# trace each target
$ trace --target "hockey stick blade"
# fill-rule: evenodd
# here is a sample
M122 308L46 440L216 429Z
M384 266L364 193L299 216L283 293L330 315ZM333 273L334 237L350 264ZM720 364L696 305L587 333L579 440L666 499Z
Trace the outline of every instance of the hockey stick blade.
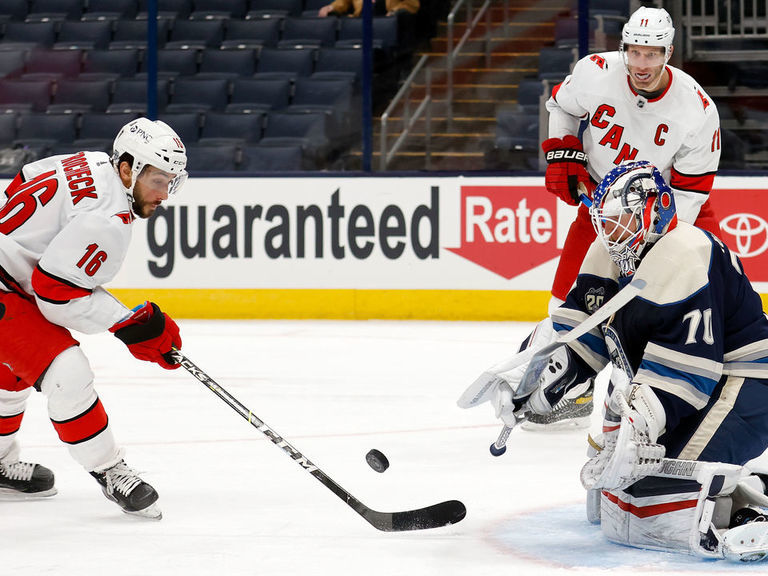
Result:
M465 517L466 509L462 501L450 500L419 509L396 512L379 512L366 506L341 486L246 407L179 351L174 350L170 354L174 360L265 436L274 444L280 448L298 464L337 496L375 528L382 531L391 532L431 529L457 523Z

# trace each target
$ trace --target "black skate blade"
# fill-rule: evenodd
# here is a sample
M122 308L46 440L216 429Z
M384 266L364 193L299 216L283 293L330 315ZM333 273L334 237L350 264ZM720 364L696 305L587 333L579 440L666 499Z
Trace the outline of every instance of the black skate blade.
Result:
M369 509L362 513L365 519L373 526L381 531L392 532L420 530L437 528L457 523L466 516L466 506L458 500L450 500L419 509L392 513L379 512Z
M22 492L9 488L0 488L0 501L23 501L36 500L51 497L58 493L56 487L47 490L36 492Z

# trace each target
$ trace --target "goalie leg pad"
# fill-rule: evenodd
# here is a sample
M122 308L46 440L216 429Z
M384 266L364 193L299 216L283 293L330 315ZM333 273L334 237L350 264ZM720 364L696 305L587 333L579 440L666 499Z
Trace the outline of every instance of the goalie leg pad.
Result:
M706 558L724 558L724 552L720 529L728 528L732 507L730 495L745 472L741 466L718 463L702 463L695 479L648 476L621 490L603 490L601 497L601 524L604 535L611 541L636 547L685 553Z

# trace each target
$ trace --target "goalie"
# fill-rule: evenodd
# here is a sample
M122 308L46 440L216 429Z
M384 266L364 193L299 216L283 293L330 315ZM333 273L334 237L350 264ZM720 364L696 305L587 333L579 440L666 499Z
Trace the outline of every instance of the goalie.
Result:
M703 557L750 561L768 558L768 470L751 470L744 465L762 454L768 446L768 318L737 257L715 236L677 219L673 193L656 168L645 161L616 166L596 188L590 214L597 236L563 305L543 321L524 346L537 349L575 328L632 279L645 280L645 288L604 323L555 351L533 386L519 387L531 352L525 352L483 374L467 391L458 404L467 407L489 400L508 429L532 414L548 414L565 398L582 393L596 373L611 362L612 371L605 404L602 435L590 440L590 458L581 471L581 482L588 491L588 515L611 541L638 547L686 552Z

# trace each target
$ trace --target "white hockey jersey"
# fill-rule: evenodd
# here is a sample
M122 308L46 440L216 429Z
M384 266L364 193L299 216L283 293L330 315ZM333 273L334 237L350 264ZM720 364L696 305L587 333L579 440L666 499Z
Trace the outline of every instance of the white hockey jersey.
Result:
M105 331L131 311L101 287L116 275L127 253L134 218L129 197L113 167L107 154L100 152L81 152L70 156L55 156L27 164L5 192L5 203L0 210L0 289L17 292L34 298L45 317L53 323L85 333Z
M632 89L620 52L589 55L577 62L571 75L555 88L547 103L550 137L561 137L567 134L578 135L580 122L584 122L583 142L588 158L588 171L597 183L612 169L624 161L645 160L656 166L674 191L679 218L692 223L712 187L720 156L720 137L719 118L715 104L691 76L676 68L667 66L670 77L669 85L660 96L649 101Z

